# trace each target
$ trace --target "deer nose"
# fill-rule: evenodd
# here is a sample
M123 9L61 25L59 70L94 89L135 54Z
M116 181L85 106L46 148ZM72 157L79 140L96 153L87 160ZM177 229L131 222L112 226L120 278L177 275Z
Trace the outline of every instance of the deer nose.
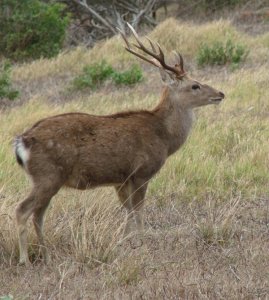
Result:
M225 97L225 94L223 92L219 91L219 95L223 98Z

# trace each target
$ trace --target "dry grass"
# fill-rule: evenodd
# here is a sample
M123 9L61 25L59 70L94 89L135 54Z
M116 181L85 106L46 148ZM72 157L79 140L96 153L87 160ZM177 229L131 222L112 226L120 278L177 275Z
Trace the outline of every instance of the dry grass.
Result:
M17 253L13 223L9 216L5 218L8 231L6 240L0 239L6 248L2 256L4 267L0 273L2 295L10 293L19 299L140 299L261 299L265 299L268 292L268 227L269 209L267 199L254 199L247 201L239 197L228 199L225 203L210 199L205 203L199 203L195 200L184 204L179 201L178 195L167 195L165 207L156 205L156 199L151 198L145 210L147 230L143 236L122 241L119 235L122 225L123 214L117 210L114 197L112 207L106 204L107 211L102 205L112 196L108 193L105 197L102 191L97 194L99 200L95 200L88 194L72 201L72 195L59 194L54 201L47 218L47 241L52 259L52 264L44 266L37 262L31 267L16 267ZM31 249L36 251L34 243L35 238L31 236ZM100 201L104 210L99 210ZM68 204L65 200L68 195Z
M145 235L122 240L122 232L125 216L112 189L105 188L84 192L72 190L63 190L55 196L48 211L45 226L45 236L52 262L47 266L41 265L32 224L29 224L29 250L33 267L17 267L18 251L14 215L15 206L28 192L28 183L23 172L16 164L11 147L13 137L42 117L68 111L85 111L97 114L108 114L119 110L154 107L161 89L158 76L151 68L144 69L146 80L133 88L116 88L110 83L95 92L69 92L68 87L70 82L81 70L83 65L105 57L108 62L120 68L135 60L123 51L120 40L116 37L101 44L91 51L81 48L62 54L51 60L41 60L15 67L13 71L13 78L22 92L20 102L25 104L0 112L0 296L11 294L18 299L267 299L269 292L269 239L269 157L268 153L269 125L269 96L268 81L269 35L265 34L254 38L240 33L228 22L223 20L198 26L169 19L158 26L150 35L170 50L177 48L186 56L193 71L192 76L224 91L226 95L224 103L218 107L206 107L197 112L198 118L191 135L185 146L167 162L165 166L150 184L145 210L146 230ZM232 71L228 68L208 68L201 70L196 68L194 57L201 41L219 40L224 37L237 40L245 44L250 50L249 58L239 69Z

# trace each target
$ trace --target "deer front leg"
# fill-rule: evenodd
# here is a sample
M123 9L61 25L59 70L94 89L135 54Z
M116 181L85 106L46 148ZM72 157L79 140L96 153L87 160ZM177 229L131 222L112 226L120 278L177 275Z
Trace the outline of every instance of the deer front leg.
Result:
M124 184L120 186L116 187L116 189L119 199L123 205L127 210L127 221L124 233L125 236L132 232L134 230L133 226L134 220L136 224L136 228L140 231L142 231L144 226L143 221L142 213L142 209L147 188L147 183L144 181L137 181L139 180L133 181L130 180Z
M119 199L122 204L127 211L127 219L124 232L124 236L126 236L132 232L133 230L133 214L132 195L129 181L119 186L115 187Z
M147 182L138 182L140 181L133 183L133 189L134 189L132 197L133 214L135 219L138 231L140 231L144 230L144 224L143 215L142 211L145 199L145 195L147 190L147 186L148 186Z

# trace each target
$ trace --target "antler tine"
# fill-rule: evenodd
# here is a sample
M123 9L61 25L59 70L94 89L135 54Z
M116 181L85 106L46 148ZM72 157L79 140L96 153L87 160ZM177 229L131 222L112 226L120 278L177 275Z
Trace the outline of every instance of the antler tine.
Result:
M146 57L138 53L131 49L125 47L125 49L129 52L142 59L143 60L144 60L155 66L160 67L160 65L153 60L149 59Z
M125 42L127 47L125 47L126 50L131 53L148 62L154 65L155 66L159 67L160 66L153 61L147 58L131 49L131 46L127 38L124 33L121 29L117 27L117 29L119 32L121 36Z
M136 45L135 44L133 45L140 49L145 51L146 49L145 47L140 40L138 36L138 35L133 27L127 22L128 27L129 27L133 34L136 40L140 47L140 48Z
M157 44L159 51L159 56L162 61L163 61L164 65L165 67L166 65L164 59L164 54L162 50L160 45L159 44L158 42Z
M149 42L154 53L157 53L157 51L155 47L153 42L152 42L150 38L146 37Z
M131 49L131 45L128 40L124 33L121 29L117 27L117 29L119 32L125 43L127 47L124 48L127 50L127 51L152 64L155 66L160 67L160 66L156 61L148 59L148 58L138 53ZM138 37L138 36L132 27L130 27L131 25L127 23L130 28L132 28L132 32L134 33L136 39L140 46L138 46L134 44L133 45L141 50L145 51L146 49L141 42Z
M152 57L152 59L150 59L139 53L133 50L124 33L118 28L117 28L126 44L127 45L126 50L131 53L140 58L160 68L161 67L167 71L176 74L177 78L180 79L184 76L185 73L183 69L183 60L180 54L176 54L179 56L180 60L180 64L181 70L176 66L175 67L167 65L165 62L165 57L160 45L158 43L154 43L148 38L147 38L149 42L152 49L152 51L146 48L139 38L139 37L134 28L128 23L127 24L134 36L136 41L137 41L137 44L131 44L135 47ZM158 52L155 46L156 45L158 49Z
M183 73L185 73L184 67L184 63L182 55L178 52L177 51L173 51L179 63L179 65Z
M127 24L128 26L132 32L138 44L139 45L133 44L136 48L137 48L143 51L156 59L162 64L160 60L160 59L164 59L164 56L162 51L161 50L162 56L161 58L157 53L156 49L153 44L151 40L148 38L147 38L149 41L152 48L153 52L149 51L143 44L139 38L138 35L133 27L128 23ZM160 49L160 47L158 44L158 48Z

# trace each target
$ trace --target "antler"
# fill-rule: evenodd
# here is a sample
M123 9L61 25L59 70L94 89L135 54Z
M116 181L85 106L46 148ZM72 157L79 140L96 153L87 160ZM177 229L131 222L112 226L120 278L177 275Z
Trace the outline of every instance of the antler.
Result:
M143 55L133 50L123 31L122 31L118 28L117 28L126 44L126 45L125 49L129 52L142 59L160 68L161 67L167 71L175 74L177 78L181 80L185 75L186 73L184 70L184 65L182 56L177 52L175 52L177 60L177 64L174 66L170 66L165 63L164 53L163 52L159 44L157 42L154 46L154 44L148 37L147 39L149 42L152 49L152 51L151 51L145 47L139 38L138 35L132 26L128 23L127 24L128 26L132 32L138 44L139 45L133 44L133 46L134 46L140 50L141 50L150 56L154 59L150 59ZM156 47L158 48L158 53L156 48Z

